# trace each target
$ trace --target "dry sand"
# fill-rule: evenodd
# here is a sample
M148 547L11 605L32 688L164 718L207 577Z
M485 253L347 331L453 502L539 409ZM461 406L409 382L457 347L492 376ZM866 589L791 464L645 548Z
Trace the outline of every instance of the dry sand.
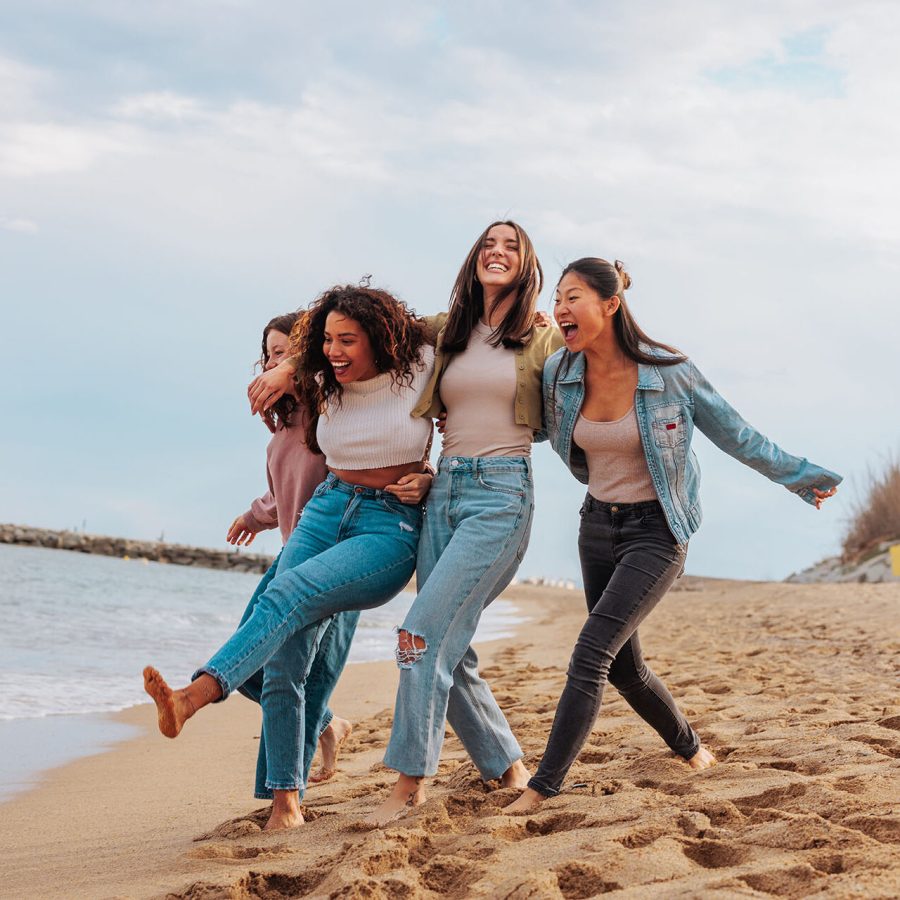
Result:
M685 579L641 628L645 653L721 761L719 766L696 775L671 754L613 690L568 782L573 788L528 817L504 817L498 812L516 793L483 786L456 739L449 736L428 803L386 830L367 830L358 822L383 796L393 777L380 763L390 724L397 672L389 662L350 666L336 693L334 707L357 722L335 780L310 789L305 808L310 823L294 832L266 835L259 830L266 811L250 796L259 711L240 697L197 718L174 743L155 734L153 710L145 705L122 714L123 720L147 726L146 736L52 772L43 786L0 807L0 896L11 897L333 898L585 898L607 893L636 898L717 897L898 897L900 891L900 703L897 699L900 585L785 585ZM481 646L482 665L533 767L543 748L570 651L585 614L579 592L517 587L508 593L531 619L514 639Z

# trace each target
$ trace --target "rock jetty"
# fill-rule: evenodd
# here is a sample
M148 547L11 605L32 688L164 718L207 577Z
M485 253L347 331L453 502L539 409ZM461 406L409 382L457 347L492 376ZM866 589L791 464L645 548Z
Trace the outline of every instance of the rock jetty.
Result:
M889 548L900 541L887 541L875 547L861 559L846 563L841 557L827 558L800 572L788 576L785 581L792 583L816 583L820 582L839 583L855 582L864 583L900 582L900 576L893 574Z
M59 531L12 524L0 524L0 543L35 546L123 558L140 559L162 563L246 572L266 572L273 558L265 554L248 553L238 549L221 550L150 541L142 541L70 531Z

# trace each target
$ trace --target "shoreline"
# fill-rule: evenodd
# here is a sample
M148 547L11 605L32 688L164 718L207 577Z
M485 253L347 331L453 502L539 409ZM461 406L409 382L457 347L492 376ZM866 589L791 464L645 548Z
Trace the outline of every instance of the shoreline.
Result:
M104 748L41 771L32 785L0 802L0 847L19 846L15 869L21 888L9 896L74 897L95 898L105 888L95 887L95 878L106 868L120 866L123 852L139 868L148 850L176 858L192 843L198 829L207 831L216 821L257 810L262 802L252 797L252 778L259 732L259 707L237 693L217 714L198 720L175 742L158 734L154 704L149 702L106 713L93 714L115 728L129 728L133 735ZM352 739L366 741L358 723L375 716L383 720L392 714L398 671L393 659L356 662L346 668L331 700L332 707L357 724ZM135 771L141 779L128 804L135 804L117 830L114 848L98 847L92 838L82 839L85 818L76 806L85 799L85 784L100 789L88 802L91 811L115 809L115 799ZM521 620L510 637L476 643L481 665L486 666L541 612L535 588L510 587L498 598L514 602ZM167 833L148 841L140 809L153 804L159 783L168 783L179 797L179 809L166 817ZM51 816L58 819L62 803L62 816L53 829L74 840L72 848L59 854L51 871L47 871L45 837L40 822ZM211 793L207 785L193 783L192 770L198 769L197 745L216 746L217 790ZM134 896L151 897L178 886L179 879L159 881L154 866L139 875L140 891ZM333 782L310 788L304 802L316 802L331 784L344 779L340 772ZM50 874L65 872L65 878L47 880ZM133 894L119 887L109 895ZM562 591L570 600L577 592ZM346 768L346 757L342 757L340 769Z
M53 711L29 717L0 718L0 806L40 786L48 772L80 759L102 753L135 736L137 730L127 715L131 710L149 704L142 689L138 694L142 699L106 709L89 708L82 711ZM504 597L494 601L478 630L484 636L478 641L478 645L511 639L528 620L515 603ZM390 650L393 641L388 640L384 647L365 650L366 654L385 652L383 657L349 659L348 669L373 662L394 662Z
M115 714L117 720L141 729L139 737L48 772L41 786L0 805L0 837L6 872L3 889L10 897L132 897L209 898L282 896L347 897L578 897L616 890L624 897L804 895L876 897L900 894L900 714L892 659L900 645L890 626L900 597L898 585L794 585L703 580L674 590L641 630L645 653L721 763L693 776L610 689L599 720L568 781L588 787L571 789L525 819L498 815L516 792L485 789L456 737L448 736L427 803L388 829L371 831L358 825L393 780L381 761L391 719L398 670L392 661L362 663L347 669L333 697L333 708L356 723L335 779L310 789L304 802L309 824L290 832L262 834L256 813L264 805L250 796L259 720L258 707L241 697L192 722L176 742L159 737L150 703ZM503 592L528 618L513 637L479 645L480 665L522 746L532 771L543 749L573 644L586 613L578 592L518 586Z

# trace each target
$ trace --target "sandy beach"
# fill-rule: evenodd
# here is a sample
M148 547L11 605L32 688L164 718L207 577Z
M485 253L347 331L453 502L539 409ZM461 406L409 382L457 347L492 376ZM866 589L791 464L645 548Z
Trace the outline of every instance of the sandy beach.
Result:
M721 763L707 772L690 773L610 688L589 743L570 774L568 791L528 817L503 817L499 812L516 794L483 785L452 734L426 803L386 830L368 830L360 822L393 780L380 761L389 731L397 673L391 662L349 666L334 698L334 707L357 724L334 781L310 788L304 805L309 824L291 833L262 834L263 805L250 796L259 720L258 708L239 697L191 722L176 742L158 736L151 706L131 708L116 718L145 729L141 737L49 773L40 787L0 806L0 895L13 898L276 898L305 896L343 898L585 898L607 893L634 898L807 896L888 898L900 895L900 701L898 697L900 585L804 585L683 579L641 630L646 657L665 680ZM522 586L505 593L530 618L514 638L479 646L483 666L533 768L543 749L571 648L585 615L581 592Z

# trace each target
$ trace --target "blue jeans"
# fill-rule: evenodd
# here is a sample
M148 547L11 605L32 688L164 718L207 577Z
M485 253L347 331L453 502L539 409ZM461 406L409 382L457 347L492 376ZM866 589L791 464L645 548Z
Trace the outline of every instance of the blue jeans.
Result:
M322 623L317 646L305 683L304 741L302 763L302 783L306 784L319 737L332 721L333 713L327 705L331 694L345 665L360 614L357 610L340 613ZM285 556L284 549L295 546L289 543L278 555L260 581L240 621L242 626L250 616L258 600L278 571L293 567L298 561L291 555ZM272 791L266 787L267 771L265 731L261 729L256 772L254 796L260 799L271 799ZM263 683L263 669L256 672L238 688L239 693L260 704Z
M388 767L411 776L428 776L436 773L445 731L445 721L449 721L485 780L499 777L523 754L488 686L477 671L477 657L470 644L483 610L510 582L527 548L533 510L533 494L530 459L522 457L442 457L429 495L417 570L418 594L401 629L425 639L426 649L407 654L397 652L401 672L392 731L384 762Z
M262 668L263 676L260 700L262 706L266 761L266 790L300 790L304 788L306 728L305 689L319 641L323 638L325 621L338 613L382 606L405 587L414 570L422 517L421 507L404 505L384 491L348 484L330 474L314 493L282 554L294 564L288 569L283 564L258 598L250 615L223 647L196 673L213 675L221 687L223 700Z
M528 786L544 796L558 795L565 777L592 730L600 709L605 683L612 683L636 712L655 729L672 750L687 759L697 753L701 742L663 683L644 662L637 631L639 625L656 606L683 569L688 545L678 543L670 530L661 505L656 501L626 504L607 504L588 495L582 507L579 548L589 614L576 643L569 665L566 685L559 702L547 746L537 771Z

